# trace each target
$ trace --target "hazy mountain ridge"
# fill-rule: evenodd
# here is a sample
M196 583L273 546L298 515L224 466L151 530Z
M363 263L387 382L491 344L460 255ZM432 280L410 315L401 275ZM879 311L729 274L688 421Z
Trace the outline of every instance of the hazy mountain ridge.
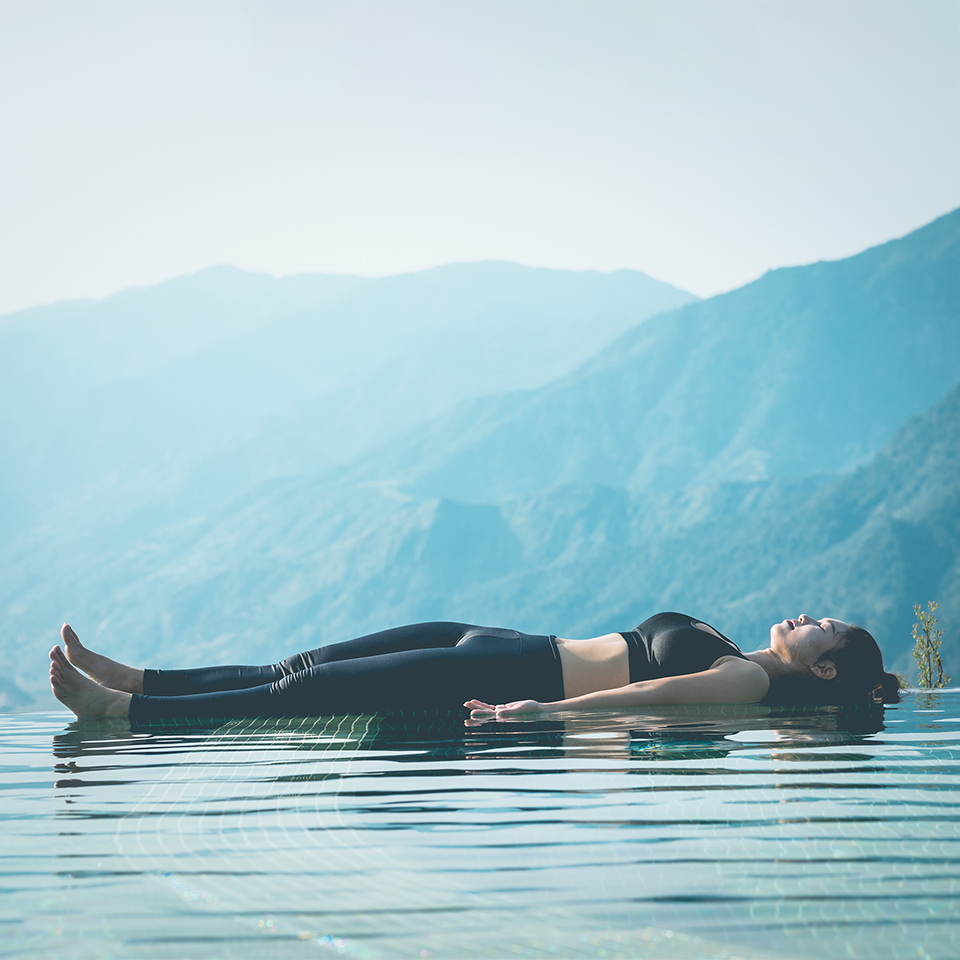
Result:
M137 511L143 501L184 495L199 504L197 478L233 463L237 472L219 471L227 496L275 476L313 472L471 396L546 382L651 314L693 297L634 270L609 274L539 270L500 262L458 265L382 279L311 276L273 278L220 268L102 301L41 308L16 315L0 327L0 445L8 453L0 467L0 529L22 529L53 504L98 499L100 511Z
M73 402L75 397L99 386L148 374L211 343L229 340L290 311L311 309L368 281L357 276L313 275L278 278L225 267L212 267L189 276L178 277L152 287L128 289L102 300L82 300L30 308L0 318L0 410L8 411L10 404L29 398L30 402L55 405Z
M348 471L346 476L400 479L424 493L484 501L572 482L605 483L633 488L670 489L717 480L747 480L848 470L878 450L903 420L933 404L954 382L960 347L960 214L959 210L902 239L874 248L847 260L774 271L747 287L664 314L629 332L569 375L536 392L476 402L420 428Z

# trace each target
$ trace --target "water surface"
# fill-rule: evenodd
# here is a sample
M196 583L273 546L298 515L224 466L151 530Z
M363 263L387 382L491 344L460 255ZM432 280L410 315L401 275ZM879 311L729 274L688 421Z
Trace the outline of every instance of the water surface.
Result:
M418 716L236 721L215 725L132 727L126 721L72 721L63 713L1 715L0 957L535 957L954 958L960 935L960 690L913 696L884 712L774 711L752 706L660 709L656 714L602 715L465 728L457 717Z

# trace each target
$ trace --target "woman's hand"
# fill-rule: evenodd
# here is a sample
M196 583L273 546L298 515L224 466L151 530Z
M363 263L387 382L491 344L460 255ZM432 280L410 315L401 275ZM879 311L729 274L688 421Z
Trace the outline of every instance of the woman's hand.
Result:
M493 705L475 699L465 702L464 706L471 710L471 719L509 719L519 716L536 714L544 712L545 708L540 702L533 700L522 700L504 704Z

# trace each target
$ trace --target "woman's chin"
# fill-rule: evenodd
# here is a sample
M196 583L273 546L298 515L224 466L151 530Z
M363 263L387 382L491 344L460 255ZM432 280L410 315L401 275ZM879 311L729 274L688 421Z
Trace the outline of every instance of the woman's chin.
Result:
M770 643L770 647L774 649L781 648L786 637L790 631L789 623L785 620L771 625L769 633Z

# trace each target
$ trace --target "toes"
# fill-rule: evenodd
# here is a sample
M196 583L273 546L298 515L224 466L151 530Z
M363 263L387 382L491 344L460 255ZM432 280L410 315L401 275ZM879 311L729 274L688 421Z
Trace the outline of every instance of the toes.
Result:
M68 623L64 623L61 630L61 635L65 643L66 642L74 642L79 643L78 635Z
M51 661L57 664L62 668L66 668L69 663L63 650L58 645L51 650L50 655Z

